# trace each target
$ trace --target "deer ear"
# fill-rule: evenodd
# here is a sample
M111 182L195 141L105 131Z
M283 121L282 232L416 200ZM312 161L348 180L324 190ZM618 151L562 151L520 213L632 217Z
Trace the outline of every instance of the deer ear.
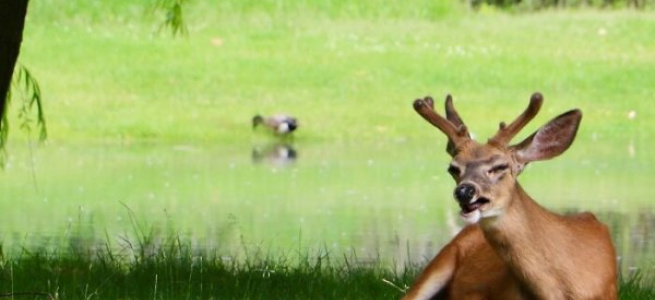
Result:
M553 119L520 143L510 148L515 152L518 162L524 165L533 161L546 160L557 156L567 150L572 143L576 135L582 116L581 110L576 109L567 112Z

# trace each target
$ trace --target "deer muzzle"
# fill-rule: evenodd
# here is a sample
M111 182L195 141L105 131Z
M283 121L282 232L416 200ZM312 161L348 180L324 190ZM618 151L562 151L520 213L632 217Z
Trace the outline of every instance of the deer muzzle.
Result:
M454 191L454 195L457 201L461 203L465 203L467 204L475 197L476 193L476 187L473 185L469 183L462 183L456 187Z
M454 191L454 196L458 202L463 214L468 214L481 208L485 204L491 202L487 198L479 196L478 188L474 184L468 183L462 183L456 187Z

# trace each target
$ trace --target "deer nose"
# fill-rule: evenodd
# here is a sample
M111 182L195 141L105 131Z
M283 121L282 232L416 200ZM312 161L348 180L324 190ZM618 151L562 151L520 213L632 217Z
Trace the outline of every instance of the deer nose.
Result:
M469 202L472 200L476 193L476 188L472 184L464 183L456 187L454 193L455 198L460 202Z

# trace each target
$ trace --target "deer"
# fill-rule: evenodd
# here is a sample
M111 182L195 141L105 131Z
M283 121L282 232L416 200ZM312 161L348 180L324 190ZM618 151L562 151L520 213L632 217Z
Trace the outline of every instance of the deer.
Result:
M617 271L616 254L608 228L590 212L568 215L561 215L550 211L539 204L522 188L517 179L528 163L554 158L568 149L576 136L583 115L579 109L574 109L555 117L519 143L510 145L511 140L537 115L543 102L542 94L534 92L525 111L509 124L501 122L497 133L484 144L475 142L453 105L452 97L448 94L445 101L445 118L435 112L433 99L429 96L413 101L413 107L421 117L445 134L448 139L446 151L452 158L447 170L456 183L453 194L461 210L459 215L467 224L428 264L405 295L404 300L429 299L617 299Z

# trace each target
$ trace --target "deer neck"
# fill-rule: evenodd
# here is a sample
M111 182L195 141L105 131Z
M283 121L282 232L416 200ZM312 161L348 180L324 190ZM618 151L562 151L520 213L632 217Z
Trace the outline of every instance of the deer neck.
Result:
M538 283L545 283L551 280L544 271L542 262L550 260L549 253L556 253L558 250L555 237L560 236L562 230L565 225L561 222L560 216L548 211L532 199L517 183L512 194L513 199L503 215L499 216L492 220L482 220L481 225L485 237L495 251L507 264L512 273L535 295L543 295L548 291L541 291Z
M527 194L517 182L511 195L512 199L505 211L505 213L492 219L482 219L481 226L486 238L495 249L499 251L522 251L529 246L533 246L538 249L549 244L549 233L555 233L549 231L558 231L562 228L556 225L560 222L560 217L542 207Z
M499 216L487 219L481 221L482 228L489 233L503 232L510 235L510 239L513 234L528 233L532 230L536 229L541 230L541 226L546 222L557 219L557 215L547 210L541 206L529 196L517 181L510 195L511 199L503 214Z

